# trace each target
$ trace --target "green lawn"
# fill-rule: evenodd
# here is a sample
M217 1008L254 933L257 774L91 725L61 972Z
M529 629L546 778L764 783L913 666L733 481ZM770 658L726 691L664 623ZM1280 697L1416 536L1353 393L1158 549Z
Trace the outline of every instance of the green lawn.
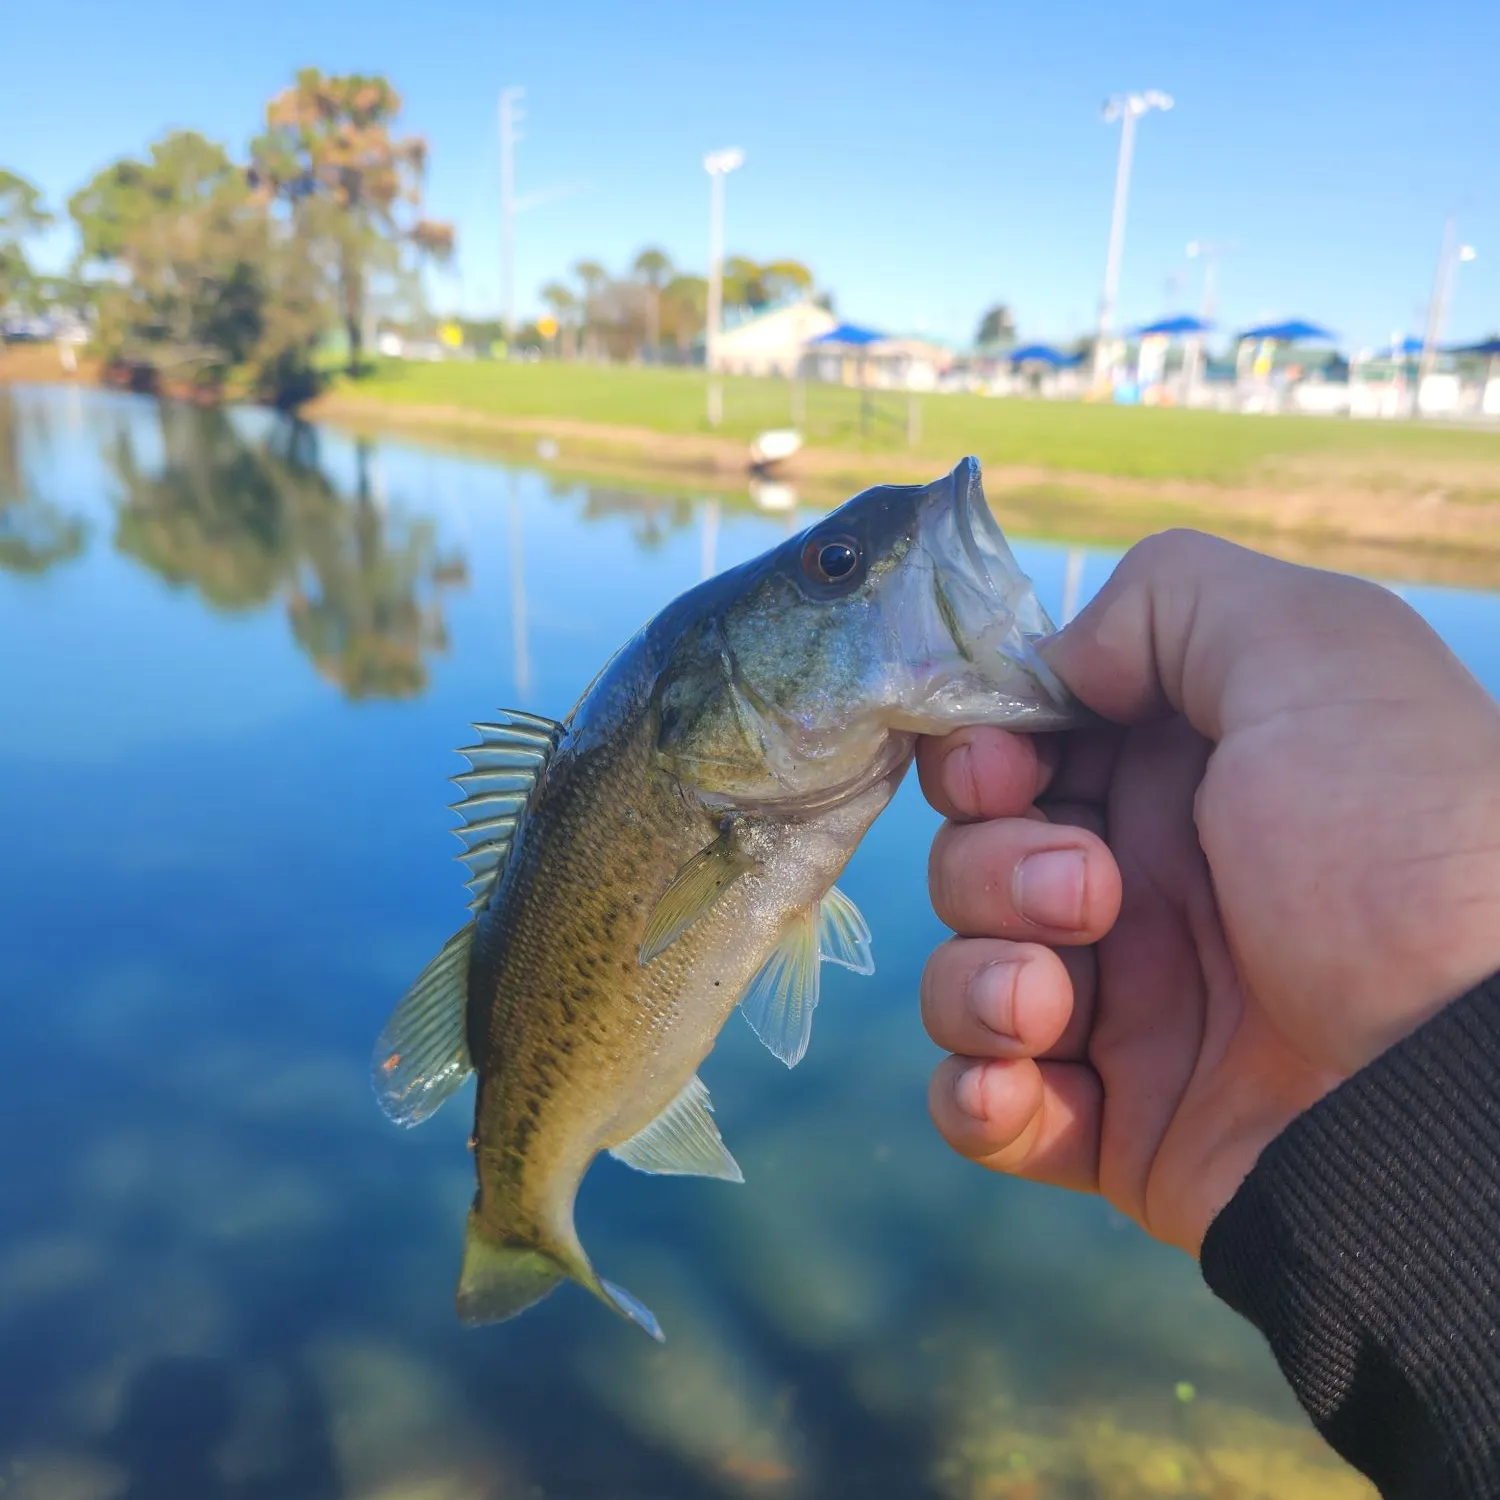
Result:
M970 451L988 465L1013 464L1126 477L1240 482L1268 463L1324 454L1378 477L1384 462L1409 471L1432 462L1500 463L1500 434L1427 425L1290 417L1270 417L954 395L919 397L921 440L908 448L906 395L875 392L864 425L857 391L808 384L802 427L811 445L860 452L902 451L944 467ZM550 362L533 363L483 362L383 363L373 374L338 389L397 404L452 407L513 417L556 418L685 434L709 434L702 372ZM792 422L792 386L786 381L725 378L723 436L741 437Z

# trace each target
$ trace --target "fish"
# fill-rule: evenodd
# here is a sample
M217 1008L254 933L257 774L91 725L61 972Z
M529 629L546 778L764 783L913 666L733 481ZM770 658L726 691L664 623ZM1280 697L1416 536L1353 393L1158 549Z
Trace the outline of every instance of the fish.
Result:
M1036 649L1054 628L986 503L978 460L970 456L931 484L870 487L782 543L685 591L615 652L561 722L511 709L478 724L456 785L472 918L443 945L395 1008L375 1043L371 1071L378 1104L397 1125L419 1125L475 1075L473 1149L476 1190L468 1212L455 1306L469 1326L510 1319L571 1279L660 1341L661 1326L639 1299L597 1273L574 1228L574 1201L590 1165L603 1152L644 1173L745 1180L717 1127L699 1070L736 1007L773 1056L793 1068L807 1052L825 963L872 974L872 932L837 879L912 764L918 736L984 723L1035 733L1075 727L1089 718Z

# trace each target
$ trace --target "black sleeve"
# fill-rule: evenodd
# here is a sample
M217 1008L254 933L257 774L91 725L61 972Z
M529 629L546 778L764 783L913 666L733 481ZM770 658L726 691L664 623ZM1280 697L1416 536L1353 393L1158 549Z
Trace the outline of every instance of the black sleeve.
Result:
M1202 1272L1212 1291L1262 1330L1278 1363L1324 1438L1390 1500L1470 1500L1500 1496L1500 979L1499 974L1448 1007L1292 1123L1266 1150L1238 1192L1210 1226L1202 1248Z

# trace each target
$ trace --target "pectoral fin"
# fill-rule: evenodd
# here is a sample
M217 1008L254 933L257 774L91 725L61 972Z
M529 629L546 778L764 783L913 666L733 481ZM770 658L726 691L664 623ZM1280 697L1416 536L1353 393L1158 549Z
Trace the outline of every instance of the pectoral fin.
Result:
M707 1089L695 1075L666 1110L637 1134L609 1151L612 1156L638 1170L652 1174L697 1175L743 1183L743 1173L724 1144L711 1116L712 1106Z
M818 944L820 961L838 964L864 976L874 973L870 928L854 902L837 887L832 887L818 905Z
M739 1005L745 1018L766 1047L790 1068L801 1060L809 1045L813 1014L820 997L820 963L833 962L865 975L874 971L869 928L854 902L835 887L830 889L816 906L798 915L749 986Z
M639 961L642 967L647 965L711 908L739 877L757 867L757 861L739 846L736 826L732 823L713 842L687 862L676 874L651 913L639 951Z
M812 1019L819 997L819 969L815 907L798 914L774 951L751 982L739 1005L746 1020L767 1048L788 1067L795 1067L805 1054L810 1038Z

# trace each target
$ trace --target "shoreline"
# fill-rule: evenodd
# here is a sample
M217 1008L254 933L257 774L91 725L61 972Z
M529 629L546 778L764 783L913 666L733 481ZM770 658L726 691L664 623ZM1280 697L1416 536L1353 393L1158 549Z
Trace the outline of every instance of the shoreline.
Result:
M1031 539L1125 547L1155 531L1181 526L1208 531L1288 560L1412 583L1500 588L1500 489L1474 492L1434 471L1381 476L1381 484L1330 463L1285 463L1239 485L1193 480L1144 480L989 461L980 450L987 499L1006 532ZM622 481L685 495L738 490L749 506L752 475L746 443L739 439L547 417L509 417L452 405L407 404L337 388L306 403L300 417L362 436L390 436L514 462L577 481ZM813 447L804 449L765 478L792 487L800 500L831 507L872 483L926 482L937 475L932 462L903 453ZM0 383L95 385L98 373L86 359L75 373L64 372L51 345L0 349Z
M1195 481L1144 481L989 462L981 451L986 498L1006 532L1031 539L1126 547L1155 531L1180 526L1207 531L1294 562L1421 583L1500 588L1500 503L1444 506L1428 495L1370 494L1349 483L1288 474L1286 487L1224 486ZM305 418L360 435L399 437L513 461L570 479L629 480L686 493L728 487L747 492L752 479L745 443L736 440L547 418L510 418L448 406L405 405L336 391L317 398L302 411ZM878 483L925 482L937 476L931 464L902 454L868 454L836 449L805 449L767 477L794 488L799 498L835 505L861 488ZM556 453L543 458L536 450L543 439L556 445Z

